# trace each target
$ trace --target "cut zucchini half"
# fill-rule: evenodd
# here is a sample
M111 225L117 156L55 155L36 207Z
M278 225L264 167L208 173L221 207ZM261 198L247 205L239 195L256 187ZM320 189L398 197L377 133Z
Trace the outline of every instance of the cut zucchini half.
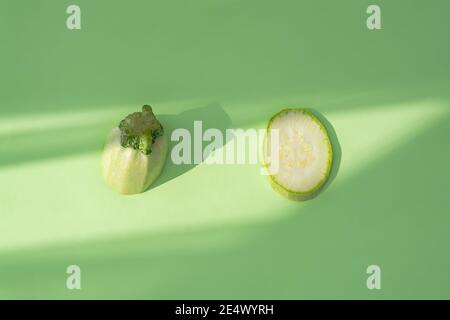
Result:
M327 180L330 174L333 154L331 142L325 127L316 116L304 109L285 109L274 115L270 120L267 127L263 148L263 165L267 169L269 179L274 190L291 200L302 201L310 199L316 196ZM275 156L278 160L278 165L270 169ZM274 136L271 134L272 130L278 133Z
M136 194L145 191L158 177L163 169L168 151L168 137L161 124L156 118L150 105L144 105L141 112L135 112L130 114L123 119L116 128L112 130L107 139L102 158L102 170L105 181L110 185L112 189L122 194Z
M138 150L128 147L121 146L121 133L119 128L114 128L110 133L107 140L102 157L102 170L104 179L112 189L121 194L136 194L145 191L159 176L163 169L168 151L169 146L167 134L165 132L155 140L152 146L152 152L147 155Z

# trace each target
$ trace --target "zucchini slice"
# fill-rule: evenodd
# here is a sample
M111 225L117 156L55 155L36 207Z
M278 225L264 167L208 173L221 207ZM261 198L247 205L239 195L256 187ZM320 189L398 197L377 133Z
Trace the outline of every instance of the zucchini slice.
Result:
M327 180L330 174L333 155L332 146L326 129L319 119L310 112L304 109L285 109L274 115L270 120L267 127L265 139L263 146L263 164L266 168L270 168L271 160L275 156L278 160L278 165L276 170L268 170L268 176L274 190L291 200L302 201L310 199L316 196ZM278 132L278 137L277 141L270 141L274 139L270 133L272 129Z

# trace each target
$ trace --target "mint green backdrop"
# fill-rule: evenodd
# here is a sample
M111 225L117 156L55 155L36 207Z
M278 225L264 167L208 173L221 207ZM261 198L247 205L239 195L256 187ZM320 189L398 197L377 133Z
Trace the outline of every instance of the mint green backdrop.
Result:
M139 298L273 298L277 299L332 298L450 298L450 169L450 85L449 1L365 0L322 1L155 0L149 1L23 1L1 0L0 13L0 298ZM137 110L145 103L151 104L168 129L179 127L191 128L193 120L203 120L206 127L263 128L272 114L285 107L310 107L328 121L340 162L334 169L334 180L316 199L303 203L291 202L274 193L256 165L191 166L177 167L169 163L155 186L141 195L123 196L114 193L104 184L100 172L100 155L107 133L127 114ZM81 7L82 30L69 31L66 27L66 6L75 3ZM366 27L367 5L378 4L382 11L382 31L369 31ZM82 290L66 290L67 265L80 265L82 273ZM366 268L374 263L382 269L382 290L368 290Z

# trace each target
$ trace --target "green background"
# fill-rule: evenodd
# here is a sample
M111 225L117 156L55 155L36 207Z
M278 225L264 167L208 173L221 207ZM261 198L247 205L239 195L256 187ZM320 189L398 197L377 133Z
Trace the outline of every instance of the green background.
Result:
M370 1L360 0L328 1L240 1L236 0L154 1L22 1L1 0L0 11L0 298L145 298L252 298L295 299L318 298L450 298L450 169L450 85L449 1ZM103 182L100 171L100 155L107 133L127 114L147 103L151 104L167 128L192 127L192 120L203 120L208 127L263 128L272 114L285 107L312 107L332 124L340 144L340 164L335 179L316 199L303 203L291 202L274 193L256 165L228 165L176 167L170 163L154 187L141 195L123 196L113 193ZM382 31L369 31L366 27L367 5L379 4L382 11ZM66 290L66 268L73 263L82 269L82 290ZM82 30L66 29L66 6L75 3L81 7ZM366 268L373 263L382 267L382 290L368 290Z

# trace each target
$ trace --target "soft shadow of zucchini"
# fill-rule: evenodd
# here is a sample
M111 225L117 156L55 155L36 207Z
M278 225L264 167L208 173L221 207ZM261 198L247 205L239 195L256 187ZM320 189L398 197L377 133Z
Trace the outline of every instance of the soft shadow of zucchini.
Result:
M166 160L165 166L160 176L146 191L150 190L163 184L181 175L194 168L197 164L193 164L194 148L194 121L202 121L202 130L204 133L207 129L214 128L220 130L224 137L227 128L231 127L231 119L221 106L218 104L211 104L207 106L193 109L181 113L177 115L156 115L162 124L168 134L170 141L168 154ZM171 158L171 152L174 146L181 141L171 141L170 137L173 131L181 128L189 131L191 139L190 144L191 164L174 164ZM202 146L202 152L206 144L211 142L204 142L201 136Z

